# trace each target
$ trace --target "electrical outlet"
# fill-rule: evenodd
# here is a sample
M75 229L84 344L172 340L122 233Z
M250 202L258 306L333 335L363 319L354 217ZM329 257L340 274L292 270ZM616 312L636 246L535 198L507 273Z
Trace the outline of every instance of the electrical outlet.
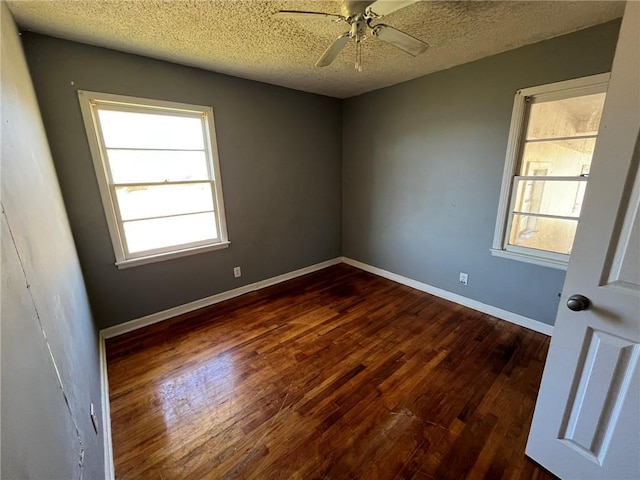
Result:
M234 266L233 271L234 277L237 278L241 277L241 267L239 266L235 267Z
M459 280L461 284L466 285L468 285L468 274L466 273L460 272Z
M98 434L98 422L96 414L95 415L94 404L90 402L90 417L96 434Z

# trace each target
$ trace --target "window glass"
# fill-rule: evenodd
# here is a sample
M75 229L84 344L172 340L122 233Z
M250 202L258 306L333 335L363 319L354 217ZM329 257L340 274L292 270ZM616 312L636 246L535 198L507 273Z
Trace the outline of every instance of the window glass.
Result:
M521 175L536 175L535 168L532 164L544 162L546 165L545 171L540 173L544 176L578 176L582 173L584 165L590 165L596 141L595 137L586 139L554 140L540 142L526 143L523 150L521 167L520 172Z
M525 247L557 253L570 255L577 226L577 219L562 219L530 216L515 214L513 218L511 233L509 240L510 245Z
M204 151L172 151L107 149L107 152L113 183L139 183L208 180L209 175L206 155Z
M161 149L204 150L202 118L161 114L121 111L98 108L98 114L105 146L108 148Z
M528 177L575 177L576 180L559 181L516 178L514 193L515 197L511 219L511 233L507 244L564 254L570 253L577 223L586 187L586 181L581 178L588 174L596 142L596 138L605 98L605 93L586 95L552 101L536 102L535 97L528 111L528 121L520 163L520 175ZM561 218L538 217L538 215L552 216Z
M582 204L585 191L586 181L556 181L534 180L517 179L516 190L516 197L514 207L515 212L558 216L579 217L579 208Z
M530 113L525 140L593 135L597 135L606 93L597 94L580 96L561 100L533 103L530 108Z
M151 186L135 186L115 187L122 220L129 220L210 211L214 209L211 187L210 183L200 183L196 184L182 184Z
M164 248L176 245L182 245L216 239L218 236L213 212L145 220L127 221L123 223L129 251L133 253Z

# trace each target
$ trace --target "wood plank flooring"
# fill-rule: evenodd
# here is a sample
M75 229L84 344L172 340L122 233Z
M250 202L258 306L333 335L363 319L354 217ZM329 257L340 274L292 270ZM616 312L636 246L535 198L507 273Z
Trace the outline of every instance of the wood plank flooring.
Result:
M554 479L523 454L549 341L548 337L342 264L106 341L116 479L480 479Z

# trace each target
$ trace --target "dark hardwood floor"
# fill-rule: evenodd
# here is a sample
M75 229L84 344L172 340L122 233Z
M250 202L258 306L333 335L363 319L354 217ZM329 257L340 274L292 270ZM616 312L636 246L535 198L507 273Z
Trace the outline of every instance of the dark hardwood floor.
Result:
M205 478L300 479L554 479L524 455L524 449L549 341L545 336L344 265L339 265L106 341L107 348L115 470L117 479L201 479Z

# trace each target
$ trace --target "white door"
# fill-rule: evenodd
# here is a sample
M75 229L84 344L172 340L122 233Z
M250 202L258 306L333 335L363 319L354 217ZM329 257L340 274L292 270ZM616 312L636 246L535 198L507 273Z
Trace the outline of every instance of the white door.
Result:
M586 196L564 287L527 446L526 454L562 479L640 479L640 188L639 155L640 106L640 2L630 0L626 7L614 61ZM591 301L587 310L573 311L567 307L568 297L579 293ZM574 309L583 306L576 300Z

